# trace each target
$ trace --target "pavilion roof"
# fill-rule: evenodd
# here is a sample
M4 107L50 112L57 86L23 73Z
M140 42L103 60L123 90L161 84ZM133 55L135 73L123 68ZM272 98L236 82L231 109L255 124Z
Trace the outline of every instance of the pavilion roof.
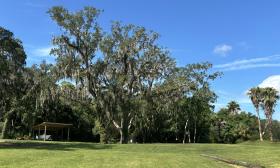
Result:
M44 129L46 125L47 128L69 128L73 126L73 124L60 123L48 122L43 122L43 123L33 126L33 129L37 130L40 129Z

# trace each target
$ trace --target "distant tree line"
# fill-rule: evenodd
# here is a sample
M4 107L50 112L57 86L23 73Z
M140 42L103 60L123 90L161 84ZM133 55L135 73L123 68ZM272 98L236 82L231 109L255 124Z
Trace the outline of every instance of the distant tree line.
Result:
M53 7L48 12L50 16L58 25L61 29L61 35L53 37L53 47L51 54L56 56L56 61L54 65L43 62L39 65L25 66L26 55L21 42L14 37L13 33L0 27L0 124L2 138L15 138L19 136L31 136L33 126L44 121L70 123L74 125L71 136L72 140L101 142L106 143L121 142L147 143L160 142L188 143L205 142L232 143L240 141L258 139L258 135L266 137L265 131L268 126L270 140L279 139L280 133L279 129L280 123L272 120L272 114L278 98L277 93L273 88L262 89L261 98L257 97L253 89L250 90L250 96L257 111L257 116L242 111L235 101L229 103L227 107L215 113L214 106L217 96L211 88L211 83L222 75L221 72L213 72L211 63L206 62L187 65L179 68L167 49L159 45L157 41L159 37L157 33L135 25L124 25L119 22L113 22L110 32L105 32L98 23L98 17L101 11L92 7L86 7L82 10L73 13L62 7ZM258 113L259 106L264 108L266 120L261 120Z

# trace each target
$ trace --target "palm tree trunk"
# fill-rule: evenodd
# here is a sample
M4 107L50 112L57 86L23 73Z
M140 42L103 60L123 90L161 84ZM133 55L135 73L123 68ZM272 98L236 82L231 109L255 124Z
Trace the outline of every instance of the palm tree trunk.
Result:
M262 130L260 118L259 112L259 108L256 108L256 110L258 121L259 133L260 141L263 141L263 135L262 137L263 133L262 135Z
M269 121L269 131L270 141L272 142L273 141L273 137L272 126L273 122L272 124L272 114L270 114L269 117L268 121L269 119L268 123Z

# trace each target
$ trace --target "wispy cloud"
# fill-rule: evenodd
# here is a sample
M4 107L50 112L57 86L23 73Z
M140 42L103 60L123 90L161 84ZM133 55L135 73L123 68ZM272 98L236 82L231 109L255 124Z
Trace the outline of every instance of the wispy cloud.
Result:
M52 47L51 45L47 45L44 47L40 47L30 44L25 44L25 50L27 54L27 64L28 66L34 64L39 64L44 60L48 62L49 63L55 63L55 57L52 55L50 55L50 50L51 52Z
M170 52L185 52L190 51L186 49L174 48L169 49Z
M256 58L239 60L224 64L215 65L214 68L219 69L223 71L230 71L248 69L254 68L269 67L280 67L280 55L276 54L278 55L274 55L265 57L260 57Z
M221 56L227 56L230 51L232 50L232 46L225 44L221 44L214 47L216 48L213 49L213 53L214 53Z
M234 101L232 100L236 101L241 104L245 104L250 103L250 102L245 91L240 93L234 93L221 90L217 90L216 92L221 99L225 100L226 103L230 101Z
M33 55L38 56L42 56L40 57L45 56L50 56L50 52L52 48L53 47L51 47L47 46L49 47L38 48L33 50L32 53Z
M247 92L245 91L241 93L235 94L237 93L232 93L225 91L220 90L216 91L216 92L218 96L218 98L223 99L226 103L233 100L236 101L241 104L246 104L251 103L250 100L247 95Z
M228 102L232 101L236 101L241 106L242 110L246 110L248 108L246 107L251 107L252 105L251 101L247 95L245 91L241 93L229 92L221 90L217 90L216 93L218 96L218 101L212 105L215 105L215 111L217 111L221 109L221 108L225 108L227 106Z

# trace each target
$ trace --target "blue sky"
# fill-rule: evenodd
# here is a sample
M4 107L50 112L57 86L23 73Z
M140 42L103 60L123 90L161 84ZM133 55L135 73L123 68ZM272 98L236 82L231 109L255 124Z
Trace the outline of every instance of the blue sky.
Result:
M99 19L101 26L108 31L112 21L120 21L139 25L158 32L161 36L159 43L164 46L170 49L172 56L176 59L179 66L182 66L186 64L204 61L210 61L214 66L214 70L224 71L223 77L215 81L212 86L219 96L216 106L216 110L226 105L230 100L234 100L240 103L242 109L254 113L254 109L245 93L250 88L254 86L273 86L280 89L280 1L274 0L262 1L264 0L233 0L235 1L215 0L208 1L202 0L123 0L41 0L0 0L0 26L4 27L14 32L15 36L22 40L26 51L28 55L27 61L27 65L38 64L44 59L50 62L54 62L55 58L48 55L51 45L51 37L59 33L59 29L49 17L46 11L51 7L55 5L61 5L73 11L81 9L85 6L89 5L104 10ZM280 110L278 106L274 117L280 120Z

